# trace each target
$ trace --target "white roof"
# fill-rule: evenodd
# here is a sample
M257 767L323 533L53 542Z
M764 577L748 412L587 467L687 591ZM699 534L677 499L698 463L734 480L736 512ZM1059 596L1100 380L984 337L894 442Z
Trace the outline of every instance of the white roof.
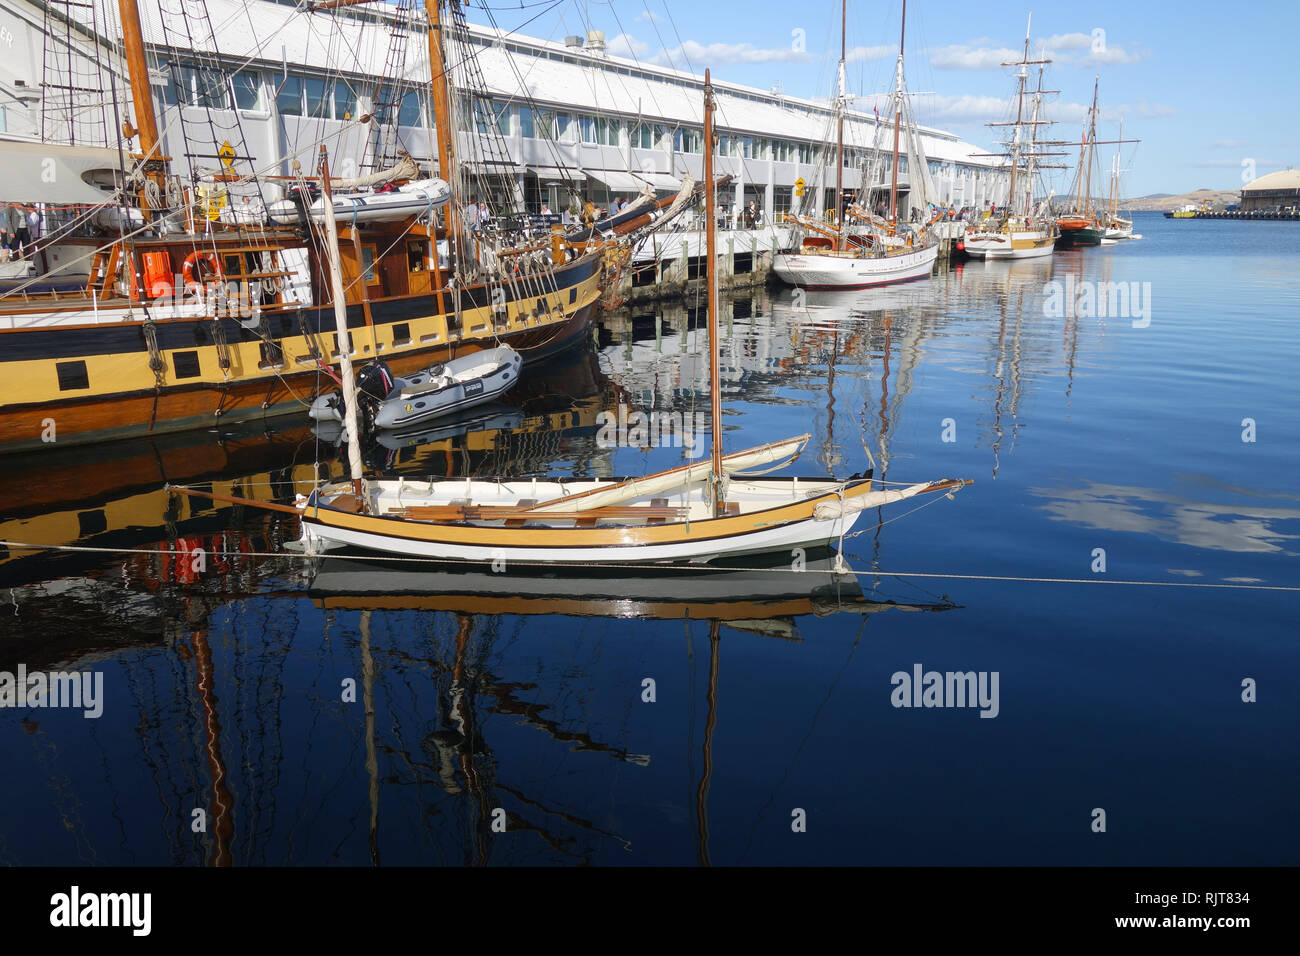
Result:
M479 49L476 59L491 93L507 98L520 98L523 92L540 104L611 115L641 116L650 122L702 125L702 76L568 47L562 44L471 24L470 34L495 44ZM384 72L388 55L390 26L394 7L306 14L290 5L262 0L206 0L219 51L200 35L192 45L197 52L220 53L224 59L278 69L283 65L377 77ZM823 141L829 128L829 104L785 96L716 79L719 130L815 142ZM997 160L972 155L988 152L944 131L922 127L922 145L929 159L992 167ZM140 5L146 39L149 44L179 43L176 24L164 35L159 4ZM846 124L846 139L852 146L869 147L875 139L875 121L872 115L850 111ZM406 42L405 79L429 76L427 49L422 32ZM524 52L507 50L506 43Z

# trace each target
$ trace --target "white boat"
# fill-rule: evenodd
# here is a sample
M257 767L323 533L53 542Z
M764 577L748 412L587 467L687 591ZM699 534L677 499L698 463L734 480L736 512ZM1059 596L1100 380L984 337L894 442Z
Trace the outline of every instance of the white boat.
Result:
M374 427L385 430L408 430L494 400L518 383L522 360L520 353L506 345L474 352L430 367L408 376L375 379L392 383L383 397L370 393L359 377L358 388L364 394L369 394L375 405L372 409ZM343 401L340 393L319 396L309 410L309 416L316 421L343 421Z
M889 207L887 219L868 211L874 207L870 189L861 189L846 205L842 169L838 163L835 193L838 209L843 210L843 222L829 225L810 215L787 216L803 233L798 250L773 256L773 271L785 283L809 290L853 290L923 279L930 276L940 247L929 231L930 222L913 227L911 218L929 214L930 197L936 194L929 179L928 163L913 121L905 88L903 59L904 45L900 38L893 95L894 124L903 141L905 153L900 153L900 137L894 136L892 176L887 188ZM838 67L838 94L834 102L838 123L837 148L843 154L843 113L847 106L844 42L846 24L842 18L842 52ZM906 200L901 207L898 175L901 154L912 177ZM875 155L884 153L877 140ZM904 31L907 5L903 5ZM877 138L882 128L878 123Z
M1045 208L1051 199L1036 208L1034 201L1035 179L1039 155L1037 133L1039 127L1051 123L1039 119L1041 103L1045 92L1042 87L1043 69L1048 60L1030 61L1030 31L1027 23L1023 60L1013 65L1019 66L1015 121L1008 123L993 123L988 125L1012 127L1010 139L1004 142L1009 162L1009 204L1002 214L977 221L968 226L962 238L961 248L969 257L998 260L1031 259L1053 255L1060 233L1059 227ZM1032 62L1039 66L1037 88L1034 92L1033 107L1029 118L1025 118L1024 101L1026 93L1027 68Z
M344 194L334 198L333 209L334 221L343 223L399 220L440 208L449 201L451 194L450 186L443 180L434 178L413 180L388 191L369 191L364 193ZM293 226L300 222L298 205L290 198L269 204L266 208L266 218L271 224ZM321 223L325 214L323 196L317 196L307 209L312 222Z
M1057 236L1054 224L1048 219L1039 220L1043 225L1034 225L1035 221L1016 217L1009 217L990 225L969 228L963 237L964 251L973 258L996 259L1026 259L1053 255Z
M931 274L939 249L937 243L873 258L857 252L820 252L813 254L783 253L773 256L773 270L778 277L789 284L812 290L859 289L926 278Z

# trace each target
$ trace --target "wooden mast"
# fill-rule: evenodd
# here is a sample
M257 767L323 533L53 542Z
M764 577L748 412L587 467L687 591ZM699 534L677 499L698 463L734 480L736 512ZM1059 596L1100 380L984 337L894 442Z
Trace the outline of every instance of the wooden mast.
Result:
M1093 105L1090 111L1089 129L1087 135L1087 155L1085 175L1087 184L1084 186L1085 200L1084 216L1091 216L1093 207L1091 193L1091 169L1095 152L1096 122L1099 76L1095 78Z
M1012 135L1012 147L1008 197L1009 215L1016 215L1016 179L1020 158L1020 145L1022 133L1023 113L1023 100L1029 60L1029 49L1032 18L1032 13L1028 17L1022 62L1018 76L1017 116Z
M320 148L320 166L322 206L326 237L325 242L335 317L337 345L339 352L341 389L344 401L344 425L348 440L348 458L353 490L360 509L365 512L362 482L363 465L361 457L356 390L350 355L353 347L347 325L347 304L341 269L338 232L334 214L326 148L323 144ZM364 274L358 278L364 284Z
M902 91L901 87L902 77L902 64L905 34L906 0L904 0L902 11L902 24L900 28L899 62L898 69L898 81L895 96L895 113L891 186L890 219L896 233L898 182L899 145L902 108Z
M134 133L138 136L141 155L145 161L145 168L156 167L159 135L153 106L139 10L136 0L118 0L123 34L123 50L128 68L134 111ZM140 208L147 221L151 209L143 189L139 198ZM161 176L155 171L146 174L162 188Z
M457 238L460 234L458 183L455 173L455 132L453 127L451 102L440 15L441 0L424 0L428 24L428 44L431 74L432 100L439 165L438 175L450 186L451 198L447 205L446 225L450 248L455 249L458 244Z
M835 248L840 249L844 248L843 198L844 114L845 109L846 31L847 0L842 0L841 39L841 55L838 65L838 96L837 103L838 125L838 147L836 169L836 195L835 224L841 233L835 244Z
M720 347L719 343L717 258L716 251L716 222L715 213L716 191L713 160L714 142L713 112L715 107L710 71L706 68L705 79L704 130L704 168L705 190L708 335L710 352L711 441L712 447L711 480L715 516L722 512L721 418Z

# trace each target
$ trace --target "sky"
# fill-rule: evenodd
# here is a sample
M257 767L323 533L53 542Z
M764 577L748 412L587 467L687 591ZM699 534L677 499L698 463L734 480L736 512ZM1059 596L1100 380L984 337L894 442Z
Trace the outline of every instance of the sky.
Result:
M1100 77L1098 139L1124 138L1141 140L1122 147L1123 193L1131 197L1208 188L1234 190L1255 177L1300 164L1300 104L1294 72L1300 28L1300 4L1292 0L1258 0L1234 5L1202 0L1091 0L1087 3L1038 0L911 0L907 6L906 72L918 122L958 133L972 143L991 149L1002 134L983 125L1014 115L1015 70L999 65L1022 54L1028 15L1032 12L1031 55L1050 57L1043 86L1061 93L1046 100L1049 138L1078 143L1096 77ZM832 95L840 39L840 0L470 0L467 10L469 20L555 41L593 29L604 30L611 54L700 73L708 66L716 78L809 99ZM892 84L899 39L902 0L848 0L848 85L858 107L868 109ZM1069 185L1069 169L1046 174L1061 192ZM1099 146L1101 168L1109 170L1116 146Z

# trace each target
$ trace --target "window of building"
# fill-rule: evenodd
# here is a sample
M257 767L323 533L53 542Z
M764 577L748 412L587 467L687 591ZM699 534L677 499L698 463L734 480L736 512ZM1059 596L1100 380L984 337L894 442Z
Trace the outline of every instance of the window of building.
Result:
M284 78L276 97L276 104L278 112L282 115L289 115L298 116L303 114L302 99L302 77L294 75Z
M492 109L495 119L495 123L499 132L504 136L511 136L512 126L511 115L513 111L509 104L492 104Z
M331 87L324 79L315 77L307 77L304 83L306 99L306 115L316 118L332 118L333 97Z
M403 94L398 113L398 125L414 127L423 125L421 99L418 91L413 90Z
M576 129L573 123L573 117L567 113L555 113L555 137L558 141L565 142L572 142Z
M581 142L592 144L596 143L595 118L587 115L579 115L579 124L581 136Z
M520 106L516 108L518 123L518 131L520 136L530 138L534 137L535 133L534 124L534 115L532 109L527 106Z
M237 108L244 110L257 110L262 109L261 94L261 78L258 73L250 72L240 72L235 74L232 80Z
M632 126L630 130L630 138L631 146L635 148L650 149L655 148L656 144L655 129L650 124L639 123Z
M793 186L774 186L773 197L774 222L779 223L781 215L790 211L793 203Z
M361 114L360 105L361 88L352 84L348 80L340 78L336 83L334 89L334 115L336 119L349 120Z
M674 151L685 153L702 153L702 131L697 129L679 128L674 132Z

